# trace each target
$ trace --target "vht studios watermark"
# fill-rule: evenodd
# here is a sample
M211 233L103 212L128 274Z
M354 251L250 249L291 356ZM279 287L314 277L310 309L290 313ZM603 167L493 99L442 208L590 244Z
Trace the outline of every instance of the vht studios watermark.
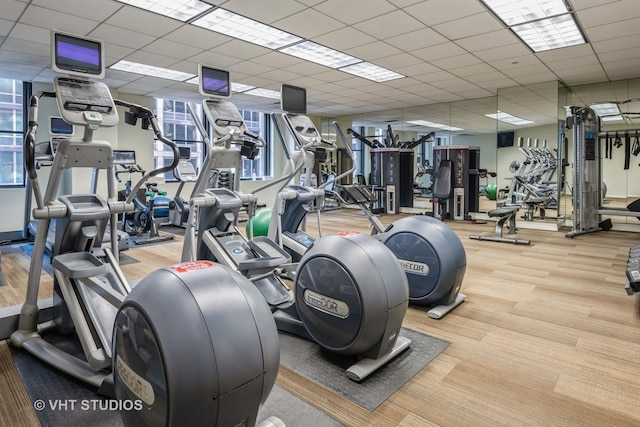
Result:
M33 406L38 411L49 409L55 411L72 411L76 410L85 411L139 411L143 409L143 402L140 400L114 400L92 399L48 399L46 400L40 399L34 401Z

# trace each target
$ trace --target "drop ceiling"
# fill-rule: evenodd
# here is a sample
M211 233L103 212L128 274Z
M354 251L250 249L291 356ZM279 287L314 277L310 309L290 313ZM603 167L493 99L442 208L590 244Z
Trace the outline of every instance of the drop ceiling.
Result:
M559 80L569 86L640 78L640 8L637 0L570 0L571 4L589 42L585 44L534 54L477 0L232 0L210 3L403 74L404 78L378 84L358 77L111 0L1 0L0 29L0 77L39 82L51 82L54 75L50 70L50 30L54 29L105 40L108 66L122 59L196 74L198 62L229 69L235 82L276 90L284 83L307 87L310 114L340 116L357 114L363 116L390 116L389 110L413 117L424 113L417 106L468 100L459 106L464 110L494 112L490 102L481 99L495 96L500 88ZM105 83L123 93L196 100L198 91L194 85L107 69ZM241 107L270 111L279 110L277 100L237 94L232 99ZM438 122L437 116L419 118ZM396 115L392 120L407 120Z

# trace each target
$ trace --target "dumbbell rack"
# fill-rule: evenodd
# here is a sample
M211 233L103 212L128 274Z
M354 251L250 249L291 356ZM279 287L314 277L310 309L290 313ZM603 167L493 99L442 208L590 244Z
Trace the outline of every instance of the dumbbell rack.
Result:
M628 295L640 294L640 245L636 245L631 247L629 251L629 255L626 272L626 282L625 289Z

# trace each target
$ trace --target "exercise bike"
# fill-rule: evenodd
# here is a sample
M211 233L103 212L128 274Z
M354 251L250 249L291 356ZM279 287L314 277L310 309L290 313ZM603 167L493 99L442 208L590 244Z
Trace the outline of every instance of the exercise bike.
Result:
M466 268L466 257L463 245L455 233L440 221L424 216L412 216L398 220L385 228L369 207L376 202L375 195L364 184L338 185L352 203L356 203L367 216L372 226L372 234L389 248L400 262L407 276L409 287L409 303L431 307L427 314L433 318L441 318L464 301L465 296L459 292ZM295 258L303 256L316 240L300 226L311 209L310 203L318 203L311 195L321 196L316 190L301 186L290 186L280 189L269 227L269 235ZM302 114L273 114L273 122L283 144L283 149L288 157L308 160L314 153L308 149L321 140L319 133L309 118ZM355 157L339 125L334 121L335 132L355 165ZM306 154L291 155L285 142L292 138L297 151L306 151ZM355 167L333 179L337 183L342 177L353 173ZM336 194L344 204L348 204L347 200ZM298 164L294 170L300 170L302 165ZM319 190L330 183L326 181Z
M192 105L187 106L207 144L204 166L196 185L197 196L190 201L190 217L187 225L182 261L213 260L235 268L255 284L271 307L278 329L314 341L327 350L342 355L356 356L361 360L346 370L347 377L360 382L409 347L411 341L399 335L407 305L408 289L402 268L385 246L367 235L328 236L318 240L297 264L291 264L289 255L269 238L262 236L253 238L251 225L248 239L237 228L239 210L246 204L250 222L257 202L256 192L283 181L286 177L275 180L248 194L223 188L206 189L206 181L213 164L218 168L240 169L243 155L249 158L265 145L264 140L247 129L236 107L230 102L210 98L217 95L215 87L229 87L228 72L200 66L200 92L209 98L203 101L204 112L212 127L214 143L210 140ZM278 276L285 272L295 280L293 294ZM216 76L214 88L207 88L212 75Z
M173 142L163 137L155 117L148 108L121 101L114 101L106 85L86 79L85 70L100 78L104 71L98 64L86 63L87 58L102 58L102 42L54 32L52 38L54 71L66 72L75 77L55 77L54 86L59 109L66 121L84 129L83 139L65 139L60 142L44 196L38 185L34 151L40 93L31 97L28 128L24 146L25 164L36 202L33 214L38 223L29 272L26 299L21 309L18 328L11 336L11 343L67 374L97 388L99 393L137 405L131 410L121 412L125 425L254 425L259 407L272 389L278 369L277 331L269 310L259 292L239 274L215 263L179 264L153 272L132 290L118 264L117 244L113 240L111 249L99 246L108 221L115 235L116 214L133 211L132 196L124 201L117 201L112 149L110 142L93 139L95 129L118 125L117 104L130 110L125 112L129 124L142 117L148 120L158 140L173 150L175 162L146 174L132 188L134 194L149 177L171 170L177 162L177 150ZM38 295L47 232L52 218L57 218L56 239L52 262L54 269L53 321L38 324ZM107 199L95 193L57 195L64 169L92 167L95 180L100 170L107 174ZM63 333L76 332L85 357L76 357L46 340L46 335L54 328ZM239 314L231 323L220 307Z

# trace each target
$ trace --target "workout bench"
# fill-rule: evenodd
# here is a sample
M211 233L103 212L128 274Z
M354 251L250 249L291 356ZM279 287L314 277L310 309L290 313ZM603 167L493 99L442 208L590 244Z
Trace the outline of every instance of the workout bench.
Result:
M530 245L530 240L512 238L507 238L503 237L503 231L505 223L506 221L508 229L508 234L516 234L516 218L518 210L518 207L504 207L489 211L488 213L489 217L497 218L494 236L470 235L469 238L479 240L498 241L496 242L510 243L524 245Z

